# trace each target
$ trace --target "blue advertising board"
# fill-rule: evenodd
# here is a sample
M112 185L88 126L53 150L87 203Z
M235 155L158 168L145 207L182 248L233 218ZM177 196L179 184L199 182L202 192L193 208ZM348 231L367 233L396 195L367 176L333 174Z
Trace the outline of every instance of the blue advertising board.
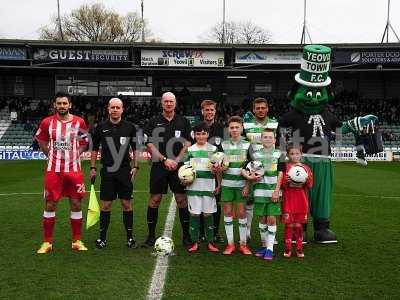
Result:
M22 48L12 47L0 47L0 60L22 60L26 59L26 49Z

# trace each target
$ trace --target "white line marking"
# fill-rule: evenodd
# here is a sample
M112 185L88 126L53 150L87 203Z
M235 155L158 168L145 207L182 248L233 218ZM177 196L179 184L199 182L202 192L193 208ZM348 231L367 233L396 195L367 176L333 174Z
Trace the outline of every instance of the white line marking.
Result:
M332 195L340 197L356 197L373 198L391 199L400 199L400 196L393 196L375 195L371 195L353 194L345 194L335 193Z
M169 256L158 256L155 267L153 273L150 286L147 295L147 299L152 300L157 300L162 299L166 275L168 267L169 260ZM176 211L176 205L174 196L172 196L166 220L164 229L163 236L171 237L174 224L175 215Z

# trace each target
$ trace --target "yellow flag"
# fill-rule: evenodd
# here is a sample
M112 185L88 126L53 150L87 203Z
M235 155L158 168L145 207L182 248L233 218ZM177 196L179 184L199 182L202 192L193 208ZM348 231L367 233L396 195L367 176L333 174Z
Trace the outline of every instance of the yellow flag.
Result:
M94 225L99 221L100 217L100 209L93 184L92 183L91 187L89 203L88 207L87 220L86 225L86 229Z

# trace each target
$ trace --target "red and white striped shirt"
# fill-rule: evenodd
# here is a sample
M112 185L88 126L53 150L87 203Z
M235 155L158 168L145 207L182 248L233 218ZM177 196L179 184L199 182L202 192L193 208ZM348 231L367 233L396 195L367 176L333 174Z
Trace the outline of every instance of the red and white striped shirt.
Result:
M49 147L47 171L62 172L76 172L81 170L81 166L79 148L88 144L87 127L83 119L72 114L72 121L64 121L60 120L57 114L56 114L43 119L36 134L36 140L49 142Z

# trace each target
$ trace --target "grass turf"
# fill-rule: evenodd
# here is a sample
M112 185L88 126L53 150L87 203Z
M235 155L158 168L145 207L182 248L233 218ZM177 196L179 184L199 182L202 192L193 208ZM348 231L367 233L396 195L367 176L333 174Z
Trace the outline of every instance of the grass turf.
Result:
M231 299L336 299L340 298L355 299L394 298L398 297L397 281L400 276L398 251L400 243L398 231L399 223L397 213L400 207L400 163L370 163L366 169L353 163L335 163L336 180L332 226L338 236L339 244L328 246L310 244L305 247L306 258L302 262L296 258L286 259L282 257L282 243L276 247L277 258L272 262L266 262L254 257L244 257L238 254L228 257L207 253L203 245L201 252L189 256L180 246L180 227L178 215L175 220L174 239L177 245L176 256L171 257L164 294L164 299L192 299L225 297ZM123 228L120 203L114 204L108 238L109 243L106 251L95 251L92 244L97 237L97 225L88 231L84 231L84 240L91 250L86 253L74 253L70 251L70 232L68 203L64 200L59 203L55 233L55 251L48 255L39 256L34 253L41 241L41 233L43 161L1 161L0 166L0 227L3 245L0 249L0 298L61 298L128 298L141 299L145 298L154 266L155 260L146 249L129 250L125 246L125 236ZM138 242L144 241L147 232L146 221L148 174L147 166L143 164L135 186L138 191L135 196L135 232ZM169 200L163 201L159 216L158 231L162 232ZM257 222L253 222L253 239L250 246L254 249L259 245ZM38 193L34 194L2 195L11 193ZM84 164L85 171L88 175L88 165ZM279 240L282 236L280 224ZM88 205L85 200L84 211ZM223 234L223 225L219 230Z

